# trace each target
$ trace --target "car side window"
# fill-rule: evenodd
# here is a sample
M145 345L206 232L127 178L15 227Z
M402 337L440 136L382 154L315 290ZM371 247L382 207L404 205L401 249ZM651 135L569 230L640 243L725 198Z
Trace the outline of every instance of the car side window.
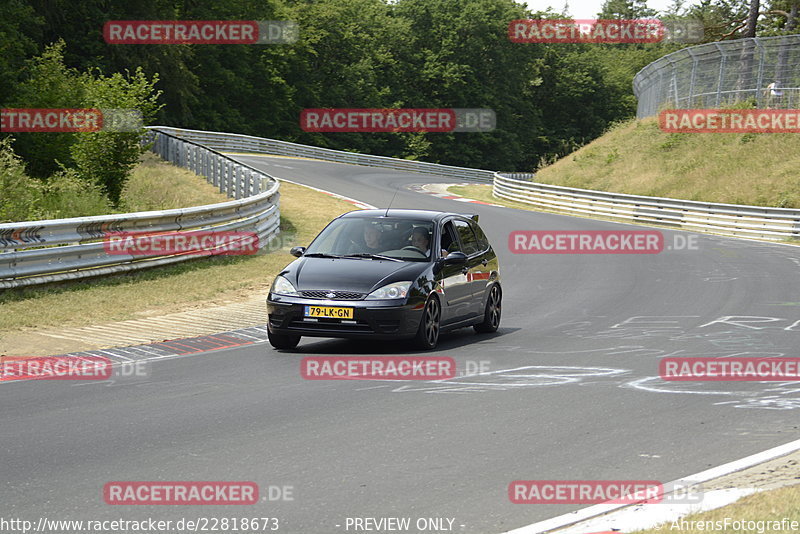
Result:
M463 249L462 251L468 256L472 255L480 251L477 239L470 225L466 221L456 220L454 222Z
M451 252L460 251L460 247L453 226L452 221L448 221L442 226L441 239L441 245L440 247L442 258Z
M479 251L483 252L489 249L489 244L488 239L485 234L477 223L474 223L471 225L475 233L478 243Z

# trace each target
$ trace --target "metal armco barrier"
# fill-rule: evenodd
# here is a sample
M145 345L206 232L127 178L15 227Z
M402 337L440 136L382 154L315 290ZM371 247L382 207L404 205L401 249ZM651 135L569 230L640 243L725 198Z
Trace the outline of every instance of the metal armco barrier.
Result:
M191 254L138 256L106 254L103 239L118 232L175 232L195 230L248 231L257 233L261 247L279 234L279 184L276 179L252 167L237 162L217 150L226 150L296 156L473 180L492 182L494 194L500 198L521 202L548 210L627 221L663 225L730 236L774 240L783 240L800 237L800 210L712 203L601 192L535 183L533 173L502 173L343 152L248 136L151 126L146 136L155 152L165 159L203 176L234 200L217 204L180 209L66 219L0 224L0 289L112 274L193 259Z
M279 182L271 176L234 160L214 150L151 128L146 137L153 143L153 151L165 159L203 176L234 200L216 204L179 209L65 219L21 222L0 225L0 288L10 288L112 274L193 259L199 257L191 254L164 255L153 251L148 255L119 255L106 253L103 240L118 232L173 232L202 230L255 232L261 248L279 233Z
M486 183L491 183L493 176L492 171L459 167L387 157L361 154L322 148L282 141L244 135L181 129L158 126L151 129L178 136L221 151L236 151L285 156L310 158L320 160L391 169L408 172L423 173Z
M800 237L800 210L703 202L622 194L570 188L519 180L496 173L494 177L493 192L497 197L532 205L545 209L582 215L669 226L689 230L702 231L721 235L770 240L784 240Z

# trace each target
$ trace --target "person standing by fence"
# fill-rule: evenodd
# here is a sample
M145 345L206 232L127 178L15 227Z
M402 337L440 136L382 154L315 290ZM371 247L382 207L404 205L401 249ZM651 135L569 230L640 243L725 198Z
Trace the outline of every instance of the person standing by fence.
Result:
M776 80L768 85L764 93L766 100L766 108L781 107L783 92L781 89L781 84L780 80Z

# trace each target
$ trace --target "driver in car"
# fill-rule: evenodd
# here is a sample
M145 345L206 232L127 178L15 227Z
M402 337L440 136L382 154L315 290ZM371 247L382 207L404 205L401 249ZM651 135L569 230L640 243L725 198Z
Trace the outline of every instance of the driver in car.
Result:
M430 239L429 232L424 228L420 226L414 228L411 238L411 245L427 255L429 251Z

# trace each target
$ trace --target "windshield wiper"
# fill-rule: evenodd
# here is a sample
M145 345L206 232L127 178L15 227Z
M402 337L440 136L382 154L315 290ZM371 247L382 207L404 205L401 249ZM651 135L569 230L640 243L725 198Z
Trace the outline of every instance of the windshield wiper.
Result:
M396 258L391 257L377 254L365 253L359 253L355 254L349 254L342 257L347 258L361 258L374 259L394 261L398 262L402 262L403 260Z
M309 257L328 258L342 258L342 256L323 253L307 253L302 255L304 256L302 257Z

